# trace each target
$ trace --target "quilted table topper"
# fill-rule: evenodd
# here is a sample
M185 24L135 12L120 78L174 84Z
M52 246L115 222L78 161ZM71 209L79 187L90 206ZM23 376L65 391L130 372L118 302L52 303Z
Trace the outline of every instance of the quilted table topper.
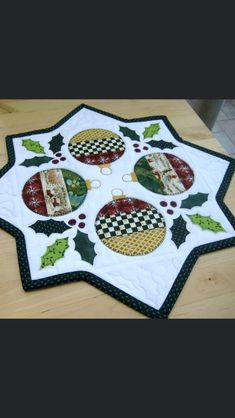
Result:
M21 277L24 291L83 279L126 304L152 318L167 318L199 255L235 245L234 217L224 203L223 199L234 171L234 161L228 157L192 144L181 139L165 116L149 117L127 120L82 104L53 127L6 137L9 162L0 172L0 226L15 237Z

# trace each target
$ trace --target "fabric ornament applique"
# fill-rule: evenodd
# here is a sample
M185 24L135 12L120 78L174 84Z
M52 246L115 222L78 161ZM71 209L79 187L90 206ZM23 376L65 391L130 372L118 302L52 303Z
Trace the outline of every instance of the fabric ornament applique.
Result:
M195 263L200 255L235 245L235 219L223 201L235 168L234 160L228 157L183 140L165 116L154 116L128 120L83 104L50 128L7 136L6 140L9 162L0 171L0 227L15 237L21 280L25 291L82 280L96 287L132 308L151 318L167 318L171 311Z
M115 133L107 130L101 129L89 129L78 133L71 138L69 142L69 150L72 156L77 160L85 164L98 165L100 169L102 174L111 174L111 168L110 164L121 157L125 150L125 144L121 137Z
M46 216L60 216L75 210L81 205L86 197L88 189L87 184L83 178L78 174L66 169L51 169L49 170L45 170L35 174L28 180L24 186L22 193L23 200L27 207L34 212Z
M148 154L140 158L136 163L134 167L134 171L131 175L131 179L126 175L122 176L124 181L138 181L142 186L155 193L166 195L174 195L182 193L189 189L193 185L194 179L193 171L187 163L175 155L167 153L155 153L151 154Z
M97 215L95 223L96 231L102 243L112 250L127 256L143 255L153 251L160 245L164 238L166 233L166 228L164 219L160 212L152 205L139 199L123 197L111 201L102 208Z

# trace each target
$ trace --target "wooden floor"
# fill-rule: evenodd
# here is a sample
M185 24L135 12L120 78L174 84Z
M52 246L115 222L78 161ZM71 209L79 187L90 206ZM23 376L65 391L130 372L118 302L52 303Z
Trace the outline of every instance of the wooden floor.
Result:
M4 139L6 135L49 127L54 124L81 103L87 104L118 115L125 118L135 118L159 114L167 116L178 132L184 139L196 144L221 152L226 153L222 147L191 108L185 100L83 100L0 100L0 164L1 168L7 162L6 149ZM91 286L83 282L73 283L25 293L22 288L19 272L14 238L0 229L0 318L145 318L144 316ZM169 318L235 318L235 247L202 256L197 262L184 288L171 313ZM235 212L235 179L234 177L224 201L233 213Z

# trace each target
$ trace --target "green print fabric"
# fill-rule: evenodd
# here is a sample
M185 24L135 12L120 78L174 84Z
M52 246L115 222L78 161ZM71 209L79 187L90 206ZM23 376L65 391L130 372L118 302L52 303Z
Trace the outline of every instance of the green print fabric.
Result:
M221 223L214 220L209 216L205 216L198 214L194 214L192 215L188 215L188 216L193 224L195 224L201 227L202 230L207 230L215 232L225 232L225 230L221 224Z
M145 157L144 157L137 161L137 162L134 168L134 171L140 184L145 187L145 188L150 190L155 193L161 194L165 194L162 189L160 183L152 172L150 167Z
M159 123L155 123L157 124L151 124L149 127L145 128L143 135L145 139L147 138L151 138L155 135L160 131L160 127Z
M73 172L68 170L62 169L62 172L65 183L67 190L72 209L76 209L77 208L81 205L85 198L87 194L87 187L85 182L83 178L76 173Z
M68 238L63 238L65 239L57 239L52 245L48 246L45 253L41 258L41 269L42 269L48 266L54 266L55 262L60 259L64 257L64 255L65 251L69 248L68 242Z
M30 139L26 139L22 141L22 145L29 151L33 152L37 154L43 154L45 153L44 148L38 141L34 141Z

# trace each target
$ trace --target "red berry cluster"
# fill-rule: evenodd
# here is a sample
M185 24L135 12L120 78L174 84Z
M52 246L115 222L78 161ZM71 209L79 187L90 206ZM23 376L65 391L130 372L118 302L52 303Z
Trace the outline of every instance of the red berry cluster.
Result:
M77 222L76 219L70 219L68 222L68 223L70 226L74 226ZM81 214L77 217L81 220L84 220L86 217L86 215L82 213L83 214ZM82 229L85 227L85 223L83 222L79 222L78 227Z
M137 143L133 144L133 145L135 152L139 152L137 153L141 152L141 149L139 147L141 146ZM143 150L148 150L149 148L145 145L143 148Z
M63 154L59 152L54 155L59 158L55 159L53 159L52 162L54 164L58 164L60 159L60 161L65 161L66 159L67 158L61 155Z
M168 206L168 202L164 201L161 201L160 204L162 207L166 207ZM170 204L170 206L174 208L177 207L177 203L175 201L171 201ZM171 209L167 209L167 213L171 215L175 212Z

